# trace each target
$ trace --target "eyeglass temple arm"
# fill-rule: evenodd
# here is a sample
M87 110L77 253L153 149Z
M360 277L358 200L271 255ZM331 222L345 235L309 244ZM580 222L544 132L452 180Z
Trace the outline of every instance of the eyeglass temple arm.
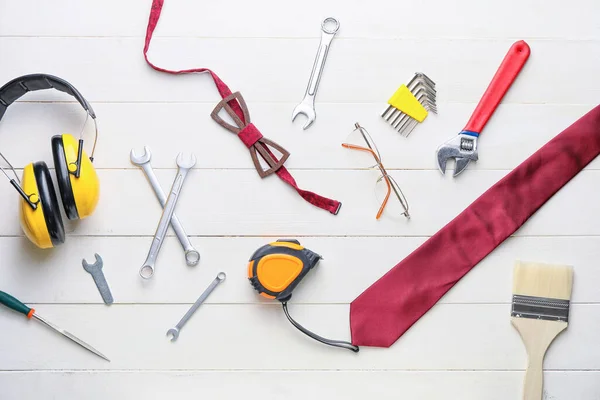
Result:
M385 174L381 177L385 180L387 188L387 192L385 197L381 204L381 205L378 212L376 216L376 220L380 218L388 202L389 198L391 194L391 186L389 180Z
M385 180L387 187L387 192L385 197L380 207L376 216L376 219L380 219L382 214L391 194L391 186L389 181L387 177L387 172L383 166L378 156L372 149L346 143L342 143L342 146L349 149L357 150L367 152L373 155L381 171L382 175Z
M375 152L372 149L364 147L346 143L342 143L342 147L355 150L363 151L372 154L378 164L382 164L379 158Z

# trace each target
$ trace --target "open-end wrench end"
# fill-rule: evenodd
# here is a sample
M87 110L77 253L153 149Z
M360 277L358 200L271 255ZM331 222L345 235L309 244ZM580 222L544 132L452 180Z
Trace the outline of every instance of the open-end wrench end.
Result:
M177 156L176 161L177 166L180 168L185 169L189 169L195 166L197 159L196 157L192 152L189 157L185 158L184 153L180 152Z
M140 166L150 161L151 157L151 153L150 149L146 146L144 146L144 152L143 154L138 156L135 151L136 150L132 148L130 152L130 159L133 165Z
M94 253L96 261L95 260L94 264L89 264L84 258L82 261L82 265L84 269L86 272L90 273L94 270L99 266L101 267L103 265L103 261L101 257L96 252L95 255Z
M305 130L312 125L316 118L316 114L313 108L304 104L305 103L301 103L297 105L292 114L292 122L294 122L297 116L301 114L305 116L307 120L302 129Z

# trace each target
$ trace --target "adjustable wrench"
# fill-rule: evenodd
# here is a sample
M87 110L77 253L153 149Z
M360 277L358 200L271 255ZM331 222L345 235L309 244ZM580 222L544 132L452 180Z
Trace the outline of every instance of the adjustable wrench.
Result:
M300 114L307 116L307 121L303 127L304 131L313 123L316 118L316 113L314 109L314 103L318 87L328 53L330 44L338 30L340 25L335 18L329 17L324 20L321 25L322 31L321 39L304 98L295 108L292 115L292 122ZM334 26L330 28L327 25L331 23Z
M460 133L440 146L436 152L437 164L441 173L445 174L447 159L455 158L455 168L453 176L457 176L465 170L470 161L478 161L477 139L481 132L521 70L530 55L530 49L527 43L521 40L513 44L509 50L465 127Z
M151 163L150 163L152 155L150 149L146 146L144 146L144 154L140 156L137 156L133 148L130 152L130 159L133 164L141 168L144 172L151 185L160 204L164 208L166 201L166 196L156 176L153 171ZM171 225L185 252L185 257L187 265L192 266L197 265L200 259L200 253L194 248L189 239L177 216L174 213L171 219Z
M188 160L183 157L183 153L179 153L176 160L178 167L178 171L173 183L158 225L149 251L146 260L140 270L140 276L145 279L151 278L154 273L154 265L163 242L173 215L179 195L188 172L196 163L196 157L192 154Z

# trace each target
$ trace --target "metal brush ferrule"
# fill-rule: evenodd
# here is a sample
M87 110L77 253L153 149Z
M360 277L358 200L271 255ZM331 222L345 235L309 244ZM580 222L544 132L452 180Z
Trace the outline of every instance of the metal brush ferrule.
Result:
M525 318L545 320L556 321L561 321L568 322L570 301L566 300L540 297L517 295L513 295L511 315L518 318Z

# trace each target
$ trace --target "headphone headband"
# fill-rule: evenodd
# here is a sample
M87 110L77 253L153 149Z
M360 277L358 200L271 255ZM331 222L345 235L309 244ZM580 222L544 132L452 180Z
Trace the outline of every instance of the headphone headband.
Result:
M15 101L27 93L31 91L50 89L55 89L73 96L80 104L93 120L96 118L95 112L89 103L77 89L68 82L55 76L44 74L32 74L19 77L12 80L0 88L0 121L5 113L7 108Z

